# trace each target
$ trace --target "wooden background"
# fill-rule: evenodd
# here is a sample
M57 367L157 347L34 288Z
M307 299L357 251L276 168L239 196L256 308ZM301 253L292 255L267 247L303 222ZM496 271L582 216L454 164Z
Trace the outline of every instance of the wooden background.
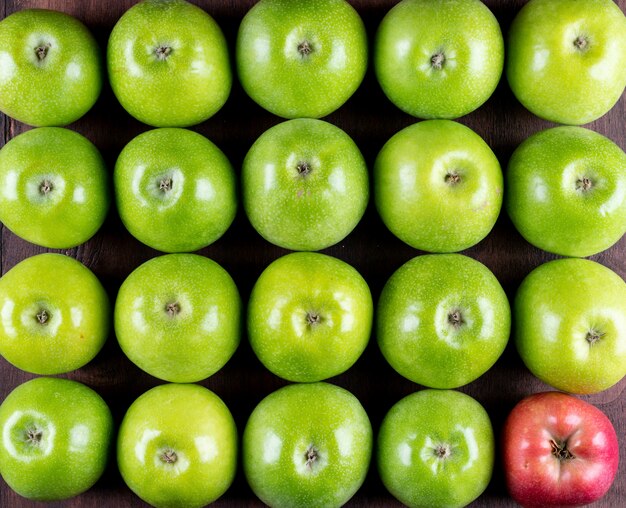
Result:
M405 245L385 229L372 203L358 227L344 242L323 251L353 264L365 277L376 300L386 279L402 264L420 252ZM370 67L360 90L338 111L326 118L351 134L371 166L379 149L390 136L416 120L395 108L382 94ZM65 252L95 271L113 299L122 281L138 265L159 253L140 244L126 232L113 208L102 230L90 242ZM533 132L552 126L528 113L513 97L504 78L492 98L479 110L459 120L483 136L499 158L504 168L515 147ZM118 424L130 403L148 388L161 383L129 363L112 335L101 353L87 366L66 376L95 388L108 402ZM248 148L263 131L281 120L252 103L236 81L230 98L224 108L210 120L194 128L222 148L238 170ZM235 416L240 433L253 407L266 395L286 383L263 369L244 338L238 351L224 369L203 383L222 397ZM420 387L398 376L385 362L373 338L365 353L352 369L331 381L352 391L363 402L376 432L384 415L394 402ZM536 266L556 257L529 246L515 230L504 212L492 232L482 243L464 252L486 264L501 282L511 299L524 276ZM246 301L252 285L264 267L287 251L268 244L254 231L241 210L226 236L200 252L222 264L232 275ZM498 436L507 413L525 395L548 388L528 373L511 344L490 372L462 389L486 406ZM111 169L124 144L148 127L134 120L119 106L107 84L94 109L70 127L91 139L101 150ZM0 17L18 10L33 7L59 9L77 17L93 31L103 50L114 23L135 0L0 0ZM606 497L595 506L626 507L626 379L608 391L587 398L610 416L619 436L622 460L616 481ZM102 479L90 491L74 499L48 506L89 507L136 507L145 505L124 486L113 459ZM193 0L215 18L225 32L233 56L238 24L254 0ZM0 225L0 269L2 274L28 256L47 251L21 240ZM589 126L626 148L626 100L624 96L609 114ZM350 502L350 506L394 506L398 503L386 492L373 466L363 487ZM379 21L395 2L391 0L355 0L351 1L362 16L372 40ZM221 506L260 506L239 470L234 484L217 504ZM496 464L493 480L484 495L473 506L514 506L506 494L500 464ZM610 249L592 258L626 277L626 237ZM486 0L506 34L512 18L526 0ZM0 401L20 383L33 377L0 360ZM0 480L0 507L44 506L18 497ZM0 115L2 145L27 127ZM626 12L626 0L617 0L617 4Z

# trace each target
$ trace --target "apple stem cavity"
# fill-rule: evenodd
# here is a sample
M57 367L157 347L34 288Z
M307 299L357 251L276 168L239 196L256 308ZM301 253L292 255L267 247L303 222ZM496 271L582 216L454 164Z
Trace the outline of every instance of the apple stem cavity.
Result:
M551 439L550 442L551 449L551 453L560 461L564 461L574 459L575 457L567 448L567 441L561 442Z
M177 302L171 302L167 304L166 303L165 310L169 317L174 317L180 313L180 304Z
M297 45L297 50L303 58L308 56L309 54L313 52L313 47L312 45L309 41L305 40L301 42Z
M43 43L36 47L34 50L37 57L38 61L43 61L47 56L49 49L52 45L49 43Z
M39 189L40 194L44 196L48 195L53 189L54 187L53 183L49 180L48 179L44 179L41 183Z
M313 464L318 460L319 456L319 454L316 448L312 445L310 446L309 446L305 454L306 461L305 464L309 469L313 469Z
M590 178L586 177L580 177L576 182L576 189L580 190L583 192L587 192L592 189L594 185L592 180Z
M307 312L306 317L306 321L309 326L315 326L321 323L322 319L320 314L316 312Z
M305 161L301 161L303 162L299 162L296 166L296 169L299 175L303 177L305 177L311 173L312 169L311 165L307 162Z
M465 324L465 319L464 321L463 316L460 310L456 309L455 309L448 314L448 322L453 328L458 329L464 324Z
M158 45L155 50L155 54L158 60L161 61L165 61L169 56L172 52L172 50L171 46L163 45Z
M43 432L37 428L33 427L27 429L25 433L25 438L28 444L33 445L39 445L41 441L43 436Z
M36 319L40 325L46 325L48 322L50 317L48 312L44 309L41 309L40 311L36 313Z
M160 180L159 185L159 190L163 191L165 193L169 192L172 189L173 185L173 181L171 177L167 177Z
M587 332L586 339L591 346L592 346L600 340L605 334L597 331L598 330L592 329Z
M582 35L578 35L580 36L577 36L573 43L576 48L580 51L583 52L587 50L589 46L589 40L586 36Z
M461 177L459 173L455 171L451 171L453 172L448 172L445 177L445 181L448 185L452 187L458 185L461 181Z
M171 449L167 449L162 452L159 458L163 462L169 464L174 464L176 463L178 459L177 455L175 451Z
M440 70L442 69L444 65L446 60L445 55L442 51L438 51L438 52L431 56L430 63L431 61L431 67L436 70Z

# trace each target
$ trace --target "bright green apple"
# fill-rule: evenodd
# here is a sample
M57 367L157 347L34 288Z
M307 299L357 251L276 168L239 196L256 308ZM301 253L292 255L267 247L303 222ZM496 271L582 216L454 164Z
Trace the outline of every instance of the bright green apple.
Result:
M474 259L458 254L416 256L397 270L385 284L378 303L377 316L377 340L384 357L399 374L421 385L436 388L456 388L475 380L493 366L508 344L511 322L511 313L507 297L499 282L488 268Z
M229 409L217 395L202 386L190 384L167 384L158 386L146 392L133 402L122 420L117 438L117 462L122 477L130 489L144 501L158 508L175 507L200 508L216 500L229 488L235 476L237 459L237 429Z
M367 167L363 157L355 143L344 131L329 123L314 119L296 119L281 123L264 132L251 147L244 160L242 172L243 203L250 222L260 235L273 244L293 250L319 250L337 243L345 238L354 228L363 216L369 197L369 180Z
M253 288L248 307L248 335L252 348L261 362L274 374L290 381L309 382L322 380L342 373L352 366L361 355L368 343L372 325L373 305L369 287L356 269L339 259L317 253L301 252L286 255L276 260L263 271Z
M489 416L481 404L468 395L450 390L423 390L407 396L394 405L384 418L379 431L377 446L377 458L379 474L386 488L401 502L411 508L460 508L466 506L481 495L488 485L493 471L495 447L493 430Z
M143 0L126 11L113 28L108 42L107 59L109 78L114 94L127 112L140 121L156 127L185 127L201 123L215 114L226 102L231 90L232 78L227 45L223 33L213 18L200 8L184 0Z
M505 205L511 220L524 238L534 245L544 250L565 256L586 257L607 249L618 241L626 231L626 155L621 148L607 138L593 131L578 127L556 127L539 132L524 141L515 151L510 159L506 175L506 190Z
M107 405L97 393L83 384L71 380L55 378L36 378L20 385L9 394L0 407L0 430L2 437L0 444L0 473L9 486L21 496L38 501L55 501L67 499L88 490L100 477L104 471L111 448L114 430L113 418Z
M398 107L411 115L422 118L457 118L477 109L492 95L501 77L504 61L504 42L498 21L488 7L479 0L403 0L392 8L384 17L377 32L374 54L374 65L378 80L385 94Z
M94 37L80 21L65 13L42 9L24 9L8 16L0 22L0 112L32 126L61 126L69 124L81 117L92 107L98 98L102 87L103 73L100 51Z
M207 378L222 368L231 357L239 344L241 324L241 302L236 285L228 273L217 263L205 257L192 254L171 254L151 259L134 270L121 285L116 301L114 316L116 336L123 352L139 367L153 376L172 382L195 382Z
M89 140L77 133L67 129L52 127L42 127L25 132L10 140L0 151L0 221L14 233L30 242L50 248L63 249L72 248L89 240L98 230L105 220L110 201L109 175L102 157L98 150Z
M17 367L28 372L44 375L65 373L80 368L93 359L105 343L110 327L110 306L108 296L96 276L87 268L75 259L59 254L45 253L28 258L17 264L0 278L0 354L8 361Z
M448 120L429 120L411 125L394 135L381 149L374 166L374 189L376 206L383 221L392 233L414 248L432 252L456 252L470 247L481 241L493 228L502 206L503 178L498 159L480 136L464 125Z
M508 41L506 73L509 84L516 97L529 111L542 118L558 123L578 125L591 122L602 116L612 108L621 96L626 85L626 17L613 0L531 0L519 11L510 28Z
M349 500L364 482L370 462L373 438L371 425L368 416L358 400L349 391L334 385L322 383L288 385L270 394L259 403L250 416L245 428L242 440L242 456L244 472L252 489L262 502L273 507L340 507Z
M124 225L135 238L152 248L166 252L186 252L198 250L214 242L222 236L232 223L236 214L237 202L235 175L230 163L222 151L204 136L189 130L174 128L161 128L142 133L128 143L118 157L114 172L114 184L118 211Z
M367 66L367 35L361 18L351 5L344 0L311 0L303 1L281 0L261 0L249 11L241 22L237 39L236 58L239 78L245 90L252 99L265 109L281 117L290 118L304 117L319 118L327 115L339 108L356 91L364 77Z
M524 279L517 292L514 304L514 329L513 334L519 354L530 371L541 380L560 390L580 394L594 393L607 389L620 381L626 374L626 283L616 273L600 264L589 260L568 258L556 260L544 264L535 269Z

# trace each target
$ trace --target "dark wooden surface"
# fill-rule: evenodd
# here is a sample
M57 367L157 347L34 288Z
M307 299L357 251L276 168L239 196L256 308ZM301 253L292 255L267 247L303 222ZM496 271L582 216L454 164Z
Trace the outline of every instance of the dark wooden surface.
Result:
M385 281L400 265L419 253L388 233L371 203L361 223L344 242L323 251L349 262L363 274L377 299ZM384 97L370 68L362 86L343 108L326 118L347 131L361 148L370 166L382 145L393 134L416 120L398 110ZM113 208L102 230L85 245L66 251L92 269L114 298L122 281L137 265L159 254L136 241L125 230ZM505 167L511 153L522 140L537 131L552 125L529 114L514 98L503 78L493 97L477 111L459 120L483 136ZM130 403L147 389L160 383L129 363L112 335L101 353L87 366L66 376L95 388L108 402L118 424ZM286 383L271 374L257 361L244 336L239 350L223 370L202 383L222 397L234 414L240 433L253 407L266 395ZM236 82L226 106L210 120L194 128L221 147L238 170L248 148L263 131L281 121L254 104ZM352 391L363 402L376 432L385 413L398 399L420 388L399 376L384 362L373 337L365 353L352 369L331 381ZM503 211L492 233L480 244L464 252L486 264L502 283L510 298L525 275L540 264L556 257L528 245L518 234ZM200 252L222 264L233 277L245 300L262 269L286 251L268 244L253 230L241 210L226 236ZM527 372L511 343L501 358L489 372L461 390L477 398L488 410L498 436L507 412L525 395L548 388ZM112 168L119 152L130 139L149 128L131 118L119 105L107 85L94 109L70 127L95 142ZM93 31L103 51L114 23L135 0L0 0L0 17L30 6L62 10L79 18ZM606 497L594 507L625 507L626 499L626 379L618 385L601 394L584 397L606 412L617 429L622 460L616 481ZM124 486L113 459L104 476L90 491L74 499L48 506L87 507L136 507L145 505ZM226 34L233 57L237 26L254 0L194 0L218 21ZM4 273L26 257L47 251L18 238L0 225L0 273ZM588 127L608 136L626 150L626 99L624 95L611 112ZM398 505L384 489L373 466L363 487L350 502L350 506L387 506ZM371 41L380 20L395 0L352 0L367 26ZM221 506L260 506L239 470L234 484L217 504ZM507 495L499 462L492 481L484 495L471 506L514 506ZM626 237L610 249L592 258L626 277ZM33 377L0 360L0 401L20 383ZM486 0L506 32L512 18L526 0ZM44 506L18 497L0 480L0 507ZM2 144L28 128L0 115ZM617 4L626 12L626 0L617 0Z

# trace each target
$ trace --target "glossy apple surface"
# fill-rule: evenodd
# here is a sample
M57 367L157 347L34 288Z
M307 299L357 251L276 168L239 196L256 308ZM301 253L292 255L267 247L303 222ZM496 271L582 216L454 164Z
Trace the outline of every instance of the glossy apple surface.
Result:
M510 307L505 293L497 279L487 267L474 259L458 254L424 255L413 258L398 269L385 284L378 303L377 316L377 340L384 357L399 374L419 384L434 388L456 388L475 380L493 366L508 344L511 322Z
M262 502L270 506L314 506L337 507L344 505L360 487L364 481L368 470L372 448L372 430L367 414L357 399L345 389L326 383L288 385L270 394L257 405L246 424L242 440L244 473L252 489Z
M246 93L261 106L272 113L285 118L321 118L340 108L357 89L364 77L368 59L366 31L361 18L352 6L344 0L311 0L304 2L296 2L289 0L262 0L253 6L242 20L237 37L236 58L239 78Z
M128 143L118 157L114 172L114 184L118 211L123 223L132 235L143 243L155 249L166 252L190 252L205 247L220 238L230 226L236 214L237 200L235 176L231 164L221 150L204 136L189 130L173 128L161 128L142 133Z
M580 394L595 393L609 388L621 380L626 374L626 283L616 273L600 264L589 260L568 258L548 262L533 270L522 282L515 297L513 318L514 328L513 334L519 354L530 371L541 380L560 390Z
M511 496L524 507L571 506L587 505L600 499L610 488L618 470L619 454L619 445L613 425L604 413L592 405L573 396L558 392L545 392L531 395L518 403L507 417L502 436L502 452L506 481Z
M108 296L96 276L87 268L75 259L59 254L45 253L28 258L17 264L0 278L0 354L13 365L28 372L43 375L60 374L80 368L93 359L103 346L108 335L110 324L110 306Z
M446 0L435 2L428 0L403 0L392 8L384 17L377 31L374 54L374 64L377 78L384 92L393 103L405 112L420 118L458 118L478 108L491 96L501 77L504 60L504 41L498 22L488 7L479 0Z
M104 471L110 451L114 430L113 418L107 405L97 393L86 386L72 380L53 378L36 378L20 385L9 394L0 407L0 428L3 438L0 445L0 473L9 486L21 496L38 501L56 501L70 498L87 490L98 480Z
M72 248L89 240L98 230L104 222L110 203L109 175L103 159L97 148L83 136L67 129L52 127L43 127L25 132L10 140L0 151L0 221L15 234L28 241L45 247L61 249Z
M146 392L131 404L120 425L117 442L117 462L122 477L130 489L143 500L157 508L174 507L199 508L217 500L228 488L234 479L237 460L237 432L234 420L228 408L218 396L202 386L190 384L168 384L158 386Z
M225 103L230 93L232 82L232 77L226 41L220 28L213 18L200 8L184 0L145 0L136 4L123 14L114 27L109 38L107 52L107 63L110 82L115 96L126 111L141 122L157 127L185 127L201 123L215 114Z
M511 25L508 38L506 74L511 89L520 102L530 111L541 118L558 123L577 125L588 123L602 116L610 110L621 96L626 85L626 17L613 0L531 0L522 7Z
M544 250L564 256L586 257L605 250L617 242L626 233L626 155L621 148L607 138L593 131L578 127L557 127L536 133L521 144L511 156L506 174L506 192L505 203L508 213L517 229L528 242Z
M368 285L356 269L339 259L317 253L291 253L276 260L265 269L255 284L251 294L248 309L248 336L252 347L259 360L274 374L291 381L306 382L319 381L342 373L352 366L361 355L368 343L372 325L373 303Z
M466 249L480 242L493 228L502 206L503 178L498 159L481 137L464 125L448 120L429 120L406 127L387 141L377 156L374 167L374 190L376 207L384 223L394 235L414 248L432 252L454 252Z
M378 436L377 449L378 471L385 487L401 502L411 508L449 508L466 506L481 495L491 479L494 462L494 434L489 416L481 404L469 396L459 392L426 389L409 395L398 402L390 409L382 422Z
M205 257L192 254L172 254L150 259L132 272L122 284L116 299L114 316L116 337L123 351L136 365L153 376L172 382L195 382L207 378L222 368L231 357L239 344L241 323L241 302L236 285L228 273L217 263Z
M369 197L369 180L367 167L363 157L357 146L345 132L330 123L313 119L297 119L281 123L264 132L251 147L244 160L242 171L242 189L245 211L252 225L267 241L284 248L295 250L319 250L340 242L351 232L363 216Z
M24 9L11 14L0 22L0 111L21 122L35 126L61 126L69 124L81 117L92 107L98 98L102 87L103 73L99 48L93 36L80 21L64 13L45 9Z

